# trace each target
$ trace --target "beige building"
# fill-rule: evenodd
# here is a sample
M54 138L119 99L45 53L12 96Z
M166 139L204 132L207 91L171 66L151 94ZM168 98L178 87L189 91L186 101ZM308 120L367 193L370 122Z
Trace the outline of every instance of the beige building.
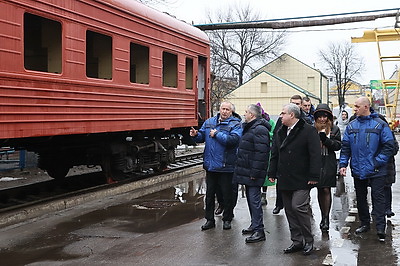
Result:
M278 116L282 109L283 105L289 102L290 97L296 94L309 97L315 106L321 102L328 103L328 79L319 71L307 65L287 54L284 54L253 73L252 78L229 94L227 98L235 104L237 113L242 115L248 104L260 102L267 113L273 116Z

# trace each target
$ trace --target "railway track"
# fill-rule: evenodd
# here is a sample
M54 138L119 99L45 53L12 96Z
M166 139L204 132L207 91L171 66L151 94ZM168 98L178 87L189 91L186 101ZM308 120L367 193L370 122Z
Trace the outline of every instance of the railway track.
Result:
M136 195L138 197L155 192L174 185L185 182L185 176L190 175L197 174L202 171L202 152L193 153L177 156L175 163L170 165L161 173L157 173L149 171L138 174L113 184L106 184L106 178L102 172L98 172L80 175L71 176L62 180L51 180L8 189L0 190L0 226L8 225L21 220L31 218L44 213L68 208L74 206L93 200L129 192L132 196Z

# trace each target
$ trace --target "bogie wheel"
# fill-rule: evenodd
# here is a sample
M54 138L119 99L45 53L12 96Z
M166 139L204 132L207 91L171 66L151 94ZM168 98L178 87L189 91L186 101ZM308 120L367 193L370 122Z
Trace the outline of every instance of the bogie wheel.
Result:
M56 179L60 179L65 178L69 171L70 167L63 165L53 165L55 166L48 167L46 170L49 176Z

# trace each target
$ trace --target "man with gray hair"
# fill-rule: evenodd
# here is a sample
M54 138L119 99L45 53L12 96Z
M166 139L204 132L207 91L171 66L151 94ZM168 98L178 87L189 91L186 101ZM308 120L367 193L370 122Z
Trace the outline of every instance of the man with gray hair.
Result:
M203 123L202 127L198 130L191 128L190 135L195 142L205 142L205 146L203 156L203 166L206 171L206 200L205 213L206 223L202 225L201 230L208 230L215 227L215 220L214 215L216 190L220 187L224 199L223 224L222 228L225 230L231 229L231 223L233 216L233 198L232 180L236 158L236 151L242 134L241 121L240 117L234 112L234 107L231 102L225 101L220 104L220 112L215 116L208 119Z
M234 174L234 182L245 185L246 196L251 218L251 223L248 228L242 230L242 234L252 234L244 240L247 243L253 243L265 240L265 235L263 221L263 214L261 202L261 187L263 186L267 172L269 159L270 145L269 131L271 130L271 126L266 120L261 117L261 107L251 103L247 108L244 115L245 119L243 126L243 135L240 141L238 150L237 161Z
M284 106L280 115L282 126L278 130L274 138L268 175L271 182L278 180L286 215L289 225L292 243L288 248L284 249L284 253L291 253L299 251L303 251L303 255L308 255L312 252L314 239L311 230L310 195L310 190L314 185L318 183L321 169L321 151L319 135L316 128L306 123L301 117L301 112L300 107L294 104L288 104Z

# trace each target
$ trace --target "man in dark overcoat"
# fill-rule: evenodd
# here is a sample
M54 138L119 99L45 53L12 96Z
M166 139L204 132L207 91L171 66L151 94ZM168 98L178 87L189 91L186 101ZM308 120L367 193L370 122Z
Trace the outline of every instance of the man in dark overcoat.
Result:
M251 224L248 229L243 229L242 234L252 234L245 239L246 243L253 243L265 240L265 236L263 220L263 214L261 202L261 187L263 186L267 172L269 159L270 147L270 140L269 133L271 126L265 119L261 117L262 111L260 106L252 104L247 107L244 115L245 119L243 126L243 135L239 144L237 159L234 175L234 182L245 185L245 189L247 201L251 218Z
M301 111L298 105L292 104L286 104L280 115L282 121L282 125L274 138L268 175L272 183L277 177L279 184L279 190L281 191L286 214L290 229L292 244L284 250L284 253L291 253L299 251L303 251L303 255L309 255L313 249L313 237L311 229L310 194L310 190L312 186L318 183L321 169L321 150L318 132L314 127L306 123L301 117Z

